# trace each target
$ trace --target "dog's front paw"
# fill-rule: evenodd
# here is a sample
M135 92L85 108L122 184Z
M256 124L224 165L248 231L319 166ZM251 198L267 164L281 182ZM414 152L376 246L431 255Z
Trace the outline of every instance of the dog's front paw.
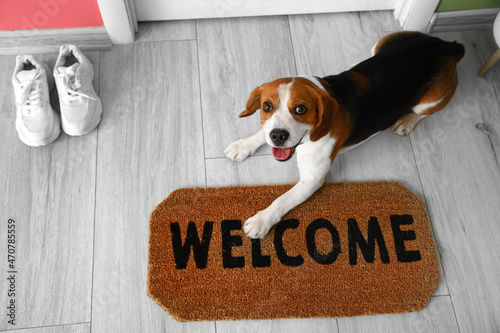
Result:
M249 145L246 139L241 139L231 143L225 150L225 154L228 158L239 162L242 161L255 152L256 148L252 147L250 144Z
M245 221L243 228L244 231L247 236L254 239L259 238L261 239L265 237L271 228L275 224L269 217L264 210L257 213L257 214Z

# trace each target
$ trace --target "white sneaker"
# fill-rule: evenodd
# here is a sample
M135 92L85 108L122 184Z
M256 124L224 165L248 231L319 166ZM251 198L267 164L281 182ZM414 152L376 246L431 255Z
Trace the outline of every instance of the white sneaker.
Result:
M54 68L54 74L60 102L62 128L68 135L77 136L87 134L97 127L100 121L102 113L102 105L100 100L94 90L92 83L94 76L93 66L89 61L76 46L68 44L61 46Z
M16 64L12 78L12 82L14 89L17 110L16 121L16 129L21 140L24 144L34 147L46 145L54 141L60 135L60 120L58 114L54 111L50 105L49 92L54 88L54 81L50 69L44 64L37 61L32 55L18 55L16 58Z

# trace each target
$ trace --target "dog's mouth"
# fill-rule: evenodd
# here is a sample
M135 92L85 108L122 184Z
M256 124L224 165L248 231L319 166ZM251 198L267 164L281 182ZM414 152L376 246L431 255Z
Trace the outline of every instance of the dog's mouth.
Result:
M296 145L292 147L272 147L272 152L275 159L281 162L283 162L287 161L292 157L294 153L296 148L301 144L303 139L307 133L307 130L302 137Z
M275 159L281 162L283 162L289 160L293 155L295 151L295 147L283 148L272 147L273 157L274 155Z

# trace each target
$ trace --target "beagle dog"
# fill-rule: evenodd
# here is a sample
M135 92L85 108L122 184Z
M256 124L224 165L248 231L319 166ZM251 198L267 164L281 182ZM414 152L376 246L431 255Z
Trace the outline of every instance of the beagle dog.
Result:
M421 119L444 108L453 96L458 82L456 65L464 55L464 48L460 43L446 41L417 32L397 32L382 38L372 49L372 57L339 74L321 78L309 76L279 79L258 87L252 92L240 117L250 116L260 109L260 114L262 129L253 135L230 144L224 152L231 160L242 161L266 143L271 146L274 157L279 161L288 161L296 151L300 180L296 185L279 197L268 207L247 220L243 228L247 236L254 238L263 238L276 223L289 211L306 200L321 187L335 157L341 151L359 144L381 131L392 126L396 133L403 135L410 133Z

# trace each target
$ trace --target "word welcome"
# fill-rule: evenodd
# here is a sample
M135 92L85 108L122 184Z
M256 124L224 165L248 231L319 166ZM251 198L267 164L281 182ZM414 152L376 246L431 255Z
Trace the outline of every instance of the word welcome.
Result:
M191 249L197 269L203 269L207 267L209 249L215 222L205 221L200 240L198 228L194 222L189 222L183 243L179 222L171 222L170 227L173 252L177 269L185 269L191 256ZM381 262L385 264L390 263L389 253L377 217L371 217L368 222L366 238L362 233L356 220L352 218L347 220L348 248L349 261L350 265L358 265L358 248L366 263L374 263L377 245ZM307 226L305 236L309 256L316 262L323 265L330 265L334 263L342 252L340 239L338 231L332 223L325 219L316 219ZM421 255L419 250L406 251L405 242L416 240L416 234L414 230L401 230L401 225L411 225L414 221L412 215L391 215L390 220L397 261L407 263L421 260ZM232 256L232 249L243 244L242 235L232 235L232 231L243 229L241 220L222 220L221 225L222 247L221 249L223 268L241 268L245 266L246 261L244 256ZM275 227L274 236L274 246L277 258L284 266L299 267L304 263L303 255L290 256L285 250L283 242L283 234L289 229L296 229L301 222L296 219L290 219L279 222ZM271 267L271 255L262 255L260 239L252 239L251 263L254 268ZM318 251L316 241L316 232L323 228L330 234L332 242L332 248L329 253L323 254Z

